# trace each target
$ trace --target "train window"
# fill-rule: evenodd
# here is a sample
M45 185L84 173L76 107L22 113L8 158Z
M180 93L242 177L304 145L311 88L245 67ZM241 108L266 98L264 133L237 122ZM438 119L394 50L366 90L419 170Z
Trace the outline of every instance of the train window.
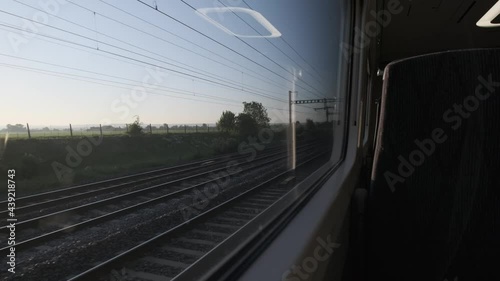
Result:
M348 46L339 47L347 36L338 1L311 2L295 0L253 1L245 0L180 0L170 1L136 0L123 1L113 0L8 0L0 2L0 70L3 112L0 117L0 172L3 184L0 199L3 203L0 241L2 256L0 277L4 280L168 280L181 276L196 265L205 262L207 253L218 251L229 237L245 234L244 227L293 191L296 185L322 167L332 166L343 158L346 129L348 61L353 49Z

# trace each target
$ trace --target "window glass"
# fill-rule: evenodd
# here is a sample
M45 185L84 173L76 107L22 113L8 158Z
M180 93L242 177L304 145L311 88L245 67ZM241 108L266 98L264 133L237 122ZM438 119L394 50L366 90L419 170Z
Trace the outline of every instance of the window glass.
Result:
M93 266L90 261L104 260L158 233L156 228L145 234L135 233L130 224L157 223L170 212L181 217L162 224L167 228L186 222L273 177L291 169L313 171L330 160L336 162L341 159L345 125L347 62L352 48L347 45L342 3L336 1L244 0L199 1L107 0L77 1L71 0L8 0L0 2L0 67L2 106L0 117L0 172L5 184L0 200L13 208L0 210L6 218L18 219L17 244L56 231L58 235L20 247L16 257L24 261L15 274L9 273L7 268L0 273L1 277L37 276L42 272L56 280L62 276L72 276ZM101 247L112 238L125 241L122 246L94 252L92 245ZM56 250L51 243L63 243L75 240L74 252ZM75 226L114 212L123 212L113 217L105 217L101 221ZM58 263L65 259L57 271L50 269L44 260ZM1 236L1 248L9 252L7 236ZM91 239L83 237L92 226L98 226ZM85 256L89 262L77 265L76 256ZM162 209L162 216L144 209ZM111 229L123 229L123 234L115 233ZM201 182L211 183L197 189ZM89 245L89 252L83 251L84 245ZM171 197L177 192L185 197Z

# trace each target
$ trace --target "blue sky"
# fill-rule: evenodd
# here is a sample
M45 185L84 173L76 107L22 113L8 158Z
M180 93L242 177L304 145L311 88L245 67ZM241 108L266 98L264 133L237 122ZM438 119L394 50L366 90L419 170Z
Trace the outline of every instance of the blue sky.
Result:
M134 0L68 0L2 0L0 4L0 74L2 102L0 124L29 123L35 126L53 126L71 124L130 123L137 114L143 122L156 124L169 123L215 123L223 110L241 113L243 101L260 101L267 107L273 122L286 122L288 91L293 89L294 72L298 100L334 96L340 32L339 11L331 1L275 0L246 0L247 4L260 13L282 34L282 38L241 38L247 45L236 37L228 34L201 17L192 8L178 0L143 0L144 4ZM241 18L263 33L263 28L249 16L241 14L239 18L230 12L222 14L210 14L214 20L238 33L256 35ZM312 108L322 105L296 106L296 118L300 121L311 118L317 121L325 121L324 111L315 112ZM196 9L224 7L219 1L185 0ZM240 0L220 1L227 6L249 8ZM182 25L146 5L156 6L159 10L183 22L192 29ZM35 23L31 20L40 21L61 30ZM36 37L27 31L36 28ZM291 45L308 63L286 44ZM48 8L40 3L52 3ZM220 46L213 39L228 47ZM237 50L241 55L227 49Z

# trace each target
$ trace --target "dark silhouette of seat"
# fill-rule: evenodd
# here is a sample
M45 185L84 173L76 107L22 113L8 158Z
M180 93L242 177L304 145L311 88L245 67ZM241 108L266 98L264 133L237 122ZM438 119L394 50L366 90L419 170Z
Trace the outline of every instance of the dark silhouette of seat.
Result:
M421 281L466 280L500 280L500 49L476 49L437 53L411 58L391 63L385 69L380 121L371 186L369 192L368 227L367 280L417 280Z

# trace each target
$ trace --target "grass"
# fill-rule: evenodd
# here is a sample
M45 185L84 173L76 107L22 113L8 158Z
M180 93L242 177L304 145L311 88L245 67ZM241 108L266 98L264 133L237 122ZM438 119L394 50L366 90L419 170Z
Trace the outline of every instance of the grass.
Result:
M30 140L27 133L11 134L6 139L4 134L0 134L0 175L5 178L9 169L16 169L16 196L22 196L60 188L139 172L208 158L222 154L236 152L239 144L248 139L239 136L235 133L226 135L216 132L212 131L195 133L194 129L185 133L183 129L165 131L153 130L153 134L146 134L140 137L130 137L125 135L125 131L103 131L102 143L97 146L92 146L92 152L82 157L81 162L71 167L67 160L69 150L76 151L79 145L87 141L87 137L98 136L98 132L78 131L71 137L69 131L54 131L49 134L34 131ZM305 130L303 126L296 129L297 140L316 140L331 141L332 133L330 124L317 124L315 128ZM271 127L275 133L273 142L269 146L279 144L286 139L286 131L283 126ZM63 178L58 177L53 166L55 162L65 166L70 172L65 174ZM0 199L6 197L6 191L0 194Z
M167 134L166 130L155 129L151 130L153 135L180 134L190 134L197 133L202 134L211 133L215 133L217 132L215 128L210 128L210 132L207 131L207 129L198 128L197 132L195 128L190 128L188 127L186 131L183 129L169 129ZM71 137L71 132L68 130L62 130L58 131L52 130L50 131L31 131L30 135L32 139L53 138L67 138ZM76 128L73 132L73 137L99 136L101 131L97 131L77 130ZM12 132L8 133L9 139L28 139L29 137L28 132ZM123 136L127 135L127 130L119 130L107 131L103 130L103 136ZM8 134L4 132L0 132L0 139L5 138ZM146 135L151 133L145 130Z
M7 169L16 169L16 196L22 196L73 185L149 170L156 168L175 165L192 161L209 158L219 154L235 152L240 141L234 136L224 136L219 133L177 134L172 133L167 135L156 134L134 137L111 135L106 135L98 146L92 146L92 151L86 156L81 155L81 162L73 167L67 162L68 150L77 151L78 146L87 141L87 137L31 138L12 138L10 135L8 140L0 138L0 175L7 175ZM68 168L72 172L66 173L62 180L58 177L53 167L56 162ZM277 134L274 141L278 142L284 136ZM5 193L0 195L0 199L5 197Z

